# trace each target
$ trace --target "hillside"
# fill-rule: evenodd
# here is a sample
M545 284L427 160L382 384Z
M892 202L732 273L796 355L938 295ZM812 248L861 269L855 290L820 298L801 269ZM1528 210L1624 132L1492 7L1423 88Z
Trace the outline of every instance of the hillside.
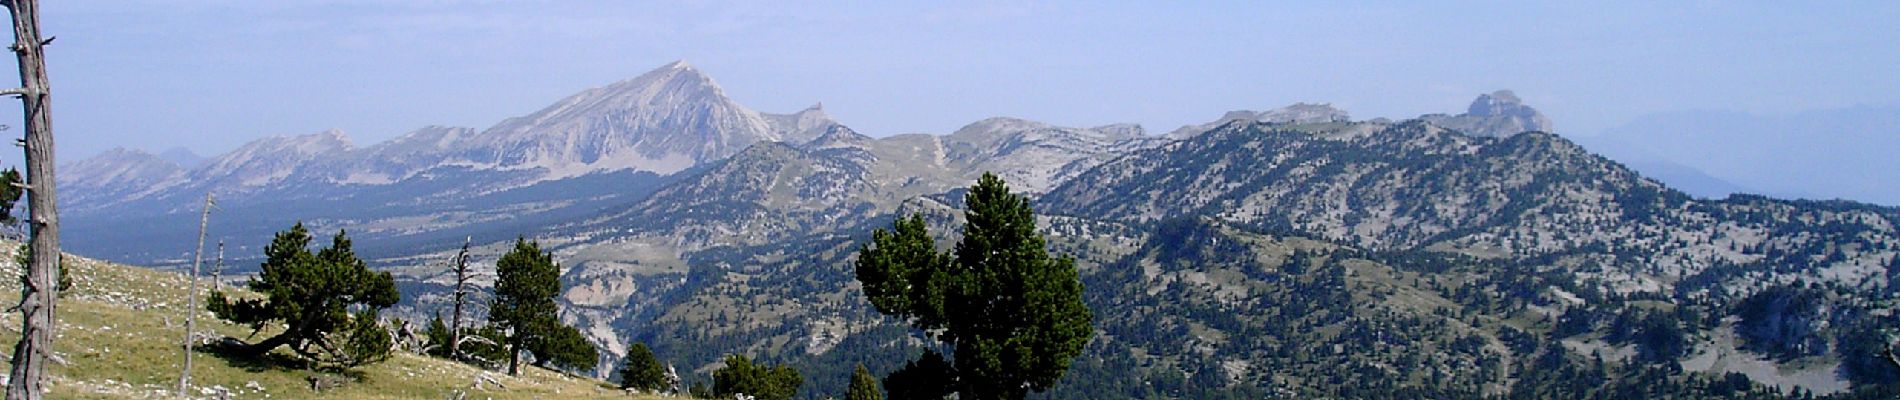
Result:
M189 285L184 275L110 263L74 256L66 257L74 286L60 299L58 315L60 325L53 348L66 363L50 366L49 397L67 399L173 398L182 358L178 341L183 332L185 294ZM600 398L625 399L642 397L625 395L606 382L532 368L519 378L485 371L457 363L409 354L397 354L386 362L360 368L360 381L321 393L313 392L305 379L314 373L244 360L229 360L201 351L194 358L192 398L213 398L223 389L234 399L272 398L441 399L459 390L476 399ZM197 310L198 331L242 338L250 333L248 328L222 322L202 310ZM16 303L19 289L15 279L0 280L0 303ZM480 376L490 377L506 388L473 389L470 385ZM0 241L1 256L10 261L18 242ZM21 272L15 263L0 263L0 275L18 276ZM0 315L0 326L18 326L18 313ZM0 341L11 343L17 340L17 330L0 331Z
M1888 314L1895 241L1893 210L1871 206L1740 197L1717 201L1695 201L1551 134L1472 136L1419 121L1399 122L1235 123L1184 140L1126 154L1068 181L1040 198L1041 224L1054 250L1077 256L1101 334L1050 398L1268 396L1370 398L1459 397L1778 397L1800 393L1879 397L1897 371L1874 355ZM761 215L791 215L831 196L815 185L770 196L749 193L782 184L760 184L736 191L705 190L740 174L687 176L659 192L700 191L676 202L716 197L745 208L698 208L697 220L727 224L729 230L671 237L668 228L629 220L609 241L578 241L565 248L578 258L607 249L665 249L662 263L611 264L583 257L566 276L577 288L616 288L614 297L588 297L585 321L620 335L610 341L644 340L675 365L706 366L728 351L795 363L814 380L810 399L838 393L843 366L862 362L874 371L891 371L923 343L914 333L868 310L849 268L857 243L896 215L923 212L936 232L953 237L960 214L956 190L881 207L854 196L856 207L839 223L755 219ZM822 169L772 169L765 182L849 183L859 188L891 187L889 181L823 179ZM756 152L811 165L849 163L781 146ZM750 235L776 231L768 241Z

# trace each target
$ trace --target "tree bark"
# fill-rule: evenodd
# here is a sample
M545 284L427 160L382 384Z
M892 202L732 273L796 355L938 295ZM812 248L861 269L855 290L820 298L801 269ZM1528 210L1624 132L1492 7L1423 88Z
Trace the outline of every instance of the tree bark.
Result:
M48 82L43 55L43 42L39 32L36 0L5 0L4 4L12 14L16 42L11 48L17 55L22 86L18 92L23 104L26 131L24 143L29 203L30 257L24 282L20 309L23 315L20 340L14 349L6 399L38 399L42 393L43 378L54 334L58 267L61 256L58 240L58 219L55 205L54 148L51 126Z
M521 356L521 351L520 346L514 345L509 346L510 359L508 373L511 376L517 376L519 371L519 367Z

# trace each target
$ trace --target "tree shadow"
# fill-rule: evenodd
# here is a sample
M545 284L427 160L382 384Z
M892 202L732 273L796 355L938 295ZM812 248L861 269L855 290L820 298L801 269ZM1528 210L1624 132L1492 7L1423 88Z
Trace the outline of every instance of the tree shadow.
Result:
M250 373L308 373L303 379L312 382L313 388L319 380L325 381L334 386L318 390L327 390L347 384L367 382L369 375L360 369L321 364L283 351L273 351L260 355L250 354L234 349L216 346L195 347L194 352L207 355L222 361L229 367L241 369ZM332 377L341 378L336 380L328 379Z
M311 370L314 366L311 362L292 355L274 351L259 355L247 353L218 346L204 346L193 349L198 353L208 355L223 361L227 366L241 369L250 373L300 371Z

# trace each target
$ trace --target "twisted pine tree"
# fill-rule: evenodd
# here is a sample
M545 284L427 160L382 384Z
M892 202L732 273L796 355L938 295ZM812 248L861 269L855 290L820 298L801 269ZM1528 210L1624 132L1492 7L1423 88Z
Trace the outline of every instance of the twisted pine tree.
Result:
M300 221L290 229L277 234L265 251L266 258L259 275L247 282L250 289L266 296L262 298L233 299L214 291L207 302L207 308L221 319L250 326L255 330L280 324L286 327L284 331L263 341L236 349L240 353L258 356L285 345L304 358L322 363L349 366L380 361L388 357L390 339L387 332L375 320L378 312L398 302L399 298L392 276L387 272L373 272L353 253L350 240L340 230L329 246L312 253L308 247L312 239ZM351 309L361 310L353 315Z
M1024 197L1010 193L1003 180L986 172L965 197L966 219L962 238L951 253L938 253L920 215L897 219L890 231L875 230L872 243L861 246L855 268L868 300L882 313L902 319L954 349L950 363L932 351L891 375L885 386L907 388L891 392L894 398L939 398L951 391L970 399L1022 399L1031 391L1045 391L1056 383L1093 333L1092 314L1081 297L1082 288L1072 257L1052 257L1046 252L1044 240L1036 231L1033 211Z

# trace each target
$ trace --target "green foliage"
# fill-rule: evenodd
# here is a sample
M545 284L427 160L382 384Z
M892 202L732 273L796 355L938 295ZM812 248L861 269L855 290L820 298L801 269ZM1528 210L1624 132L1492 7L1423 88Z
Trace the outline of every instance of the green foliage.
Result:
M518 374L521 352L531 353L542 366L551 365L568 369L590 369L598 360L598 353L575 328L562 324L558 318L558 308L554 299L560 292L559 265L554 262L552 254L541 250L538 243L518 238L514 248L498 260L495 293L490 306L490 321L498 330L509 333L503 342L507 347L509 374Z
M505 344L506 336L502 331L490 325L476 328L464 328L462 339L462 344L459 349L462 354L458 357L461 361L487 369L500 368L508 359L509 353Z
M454 338L450 334L450 328L440 315L435 315L424 331L427 353L432 356L451 359L484 368L497 368L506 357L508 352L503 344L506 339L501 331L492 326L484 326L477 328L464 328L461 337L462 344L459 348L460 355L450 355L451 348L447 344Z
M1775 286L1759 292L1744 299L1736 308L1735 314L1741 318L1736 330L1744 340L1746 347L1785 360L1806 356L1824 354L1828 348L1828 342L1821 328L1827 325L1826 296L1818 290L1800 286Z
M877 379L862 364L858 364L852 376L845 400L884 400L884 395L882 391L878 386Z
M24 182L20 172L16 169L10 167L0 173L0 224L11 225L20 222L13 216L12 211L17 202L24 195L24 190L21 186Z
M694 382L688 390L689 396L693 398L704 399L710 399L714 397L713 391L701 382Z
M338 333L342 336L332 340L345 344L341 350L347 356L340 359L342 365L352 367L382 362L389 358L393 344L393 340L389 332L377 319L376 311L366 309L352 315L349 329Z
M1836 335L1835 340L1838 345L1837 352L1842 360L1841 373L1858 386L1867 386L1883 384L1900 389L1900 364L1888 357L1896 323L1893 317L1863 320L1841 327Z
M63 256L58 264L58 272L56 293L63 295L73 286L72 277L68 274L69 268ZM21 266L22 270L25 270L31 258L31 249L30 245L26 243L22 243L15 251L14 262ZM22 274L20 284L25 285L25 276Z
M954 348L954 364L941 379L949 381L963 397L1021 399L1030 391L1044 391L1056 383L1093 333L1091 312L1082 300L1082 286L1071 257L1051 258L1036 228L1033 211L1024 197L1012 194L1001 179L986 172L965 196L966 218L963 238L949 254L937 253L920 215L896 221L891 231L874 231L872 243L861 246L856 271L869 301L882 313L902 318Z
M884 382L884 387L889 389L890 399L903 400L941 399L955 392L952 381L944 378L955 376L954 367L939 353L928 350L916 360L909 361L900 369L887 376Z
M423 334L426 341L425 346L428 355L444 358L451 358L449 347L449 341L453 339L450 330L439 314L437 314L431 320L429 324L424 330Z
M634 389L646 392L657 392L669 389L664 366L645 344L636 342L631 345L618 372L620 376L620 389Z
M759 400L788 400L792 398L803 383L803 379L797 371L788 366L770 366L763 364L754 364L744 356L735 354L727 356L724 368L714 371L712 393L714 398L731 398L738 394L745 394Z
M259 355L281 346L287 346L299 355L311 361L345 367L380 361L387 357L387 332L378 337L375 316L379 311L396 303L400 299L393 280L388 272L373 272L352 252L350 239L340 230L329 246L312 253L308 247L312 239L300 221L287 231L278 233L265 250L266 259L259 275L247 283L251 290L264 294L266 298L228 298L221 292L212 292L206 307L221 319L250 326L256 331L279 323L287 328L282 333L239 350L245 354ZM383 352L370 351L367 347L379 342L384 344ZM351 309L361 310L352 316Z
M545 367L550 366L560 369L573 371L593 369L599 361L599 353L578 329L564 325L556 324L551 327L540 341L540 347L531 351L537 358L537 365Z

